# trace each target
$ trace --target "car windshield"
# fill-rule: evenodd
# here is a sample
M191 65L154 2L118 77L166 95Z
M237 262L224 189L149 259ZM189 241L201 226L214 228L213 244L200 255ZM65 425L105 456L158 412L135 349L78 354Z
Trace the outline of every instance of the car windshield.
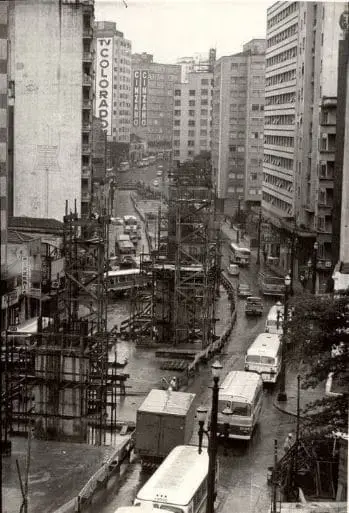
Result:
M240 290L249 290L249 286L244 284L240 284L239 286Z

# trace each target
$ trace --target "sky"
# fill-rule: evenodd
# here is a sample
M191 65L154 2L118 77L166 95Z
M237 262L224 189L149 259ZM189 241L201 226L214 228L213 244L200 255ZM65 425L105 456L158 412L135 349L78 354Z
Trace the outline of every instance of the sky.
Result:
M202 53L208 55L209 48L216 48L218 58L224 55L229 55L242 51L242 45L254 38L264 38L266 30L266 13L269 6L273 5L274 1L257 0L105 0L95 0L95 15L96 21L116 21L117 27L132 44L132 53L139 53L146 52L154 55L154 61L165 63L175 63L178 57L191 56L195 53Z

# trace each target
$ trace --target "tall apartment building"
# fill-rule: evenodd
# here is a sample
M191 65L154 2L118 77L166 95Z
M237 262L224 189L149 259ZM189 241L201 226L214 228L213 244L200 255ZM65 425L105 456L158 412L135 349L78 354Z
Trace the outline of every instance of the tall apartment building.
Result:
M5 313L10 299L7 293L7 286L6 282L7 274L7 241L8 219L8 205L7 201L8 193L7 189L8 169L8 109L8 13L8 2L4 2L0 4L0 246L1 250L0 275L0 281L1 287L0 291L1 309L1 325L7 327L5 320Z
M213 73L205 72L192 72L188 74L188 83L176 84L174 92L173 144L173 159L182 162L190 160L201 152L211 150L212 108Z
M107 21L98 21L95 25L96 67L96 73L95 116L100 118L103 122L103 126L107 133L108 142L119 142L128 144L130 140L131 118L131 42L124 37L124 34L116 29L116 23Z
M317 287L324 291L332 270L331 247L333 192L333 179L335 143L338 44L340 31L339 18L343 8L340 3L320 2L277 2L267 11L267 33L265 106L263 184L263 214L271 223L271 240L267 249L270 255L279 258L279 267L285 271L289 270L291 265L290 239L294 240L296 255L293 270L295 278L308 273L307 263L313 256L315 239L318 243L317 258Z
M220 58L216 63L214 71L213 107L212 132L212 162L215 185L221 209L230 214L234 213L241 202L251 205L260 204L261 197L263 141L265 59L265 39L254 39L244 45L241 53Z
M65 212L65 201L73 208L76 200L78 212L85 214L89 211L90 191L90 168L92 105L92 75L93 55L92 50L93 32L94 0L78 0L73 3L68 0L53 0L49 2L42 0L17 0L9 3L9 35L11 46L11 79L14 83L15 92L14 113L14 167L12 180L13 190L13 215L21 216L62 219Z
M154 63L152 55L144 53L132 55L132 89L133 105L132 132L134 134L147 142L149 153L154 153L161 152L170 157L172 150L173 115L174 95L175 84L180 83L181 69L178 65Z

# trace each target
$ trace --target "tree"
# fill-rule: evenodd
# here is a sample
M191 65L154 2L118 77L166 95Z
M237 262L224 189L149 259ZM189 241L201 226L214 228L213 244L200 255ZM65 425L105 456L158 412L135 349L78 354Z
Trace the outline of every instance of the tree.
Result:
M303 294L292 299L290 304L293 314L287 325L287 342L290 349L288 353L294 361L302 361L308 370L302 378L302 388L313 388L321 382L325 382L331 374L343 393L336 395L327 395L321 400L307 405L305 418L302 424L302 436L319 436L341 431L346 433L348 429L348 418L349 352L349 297L348 292L343 292L334 298L327 296L315 296L308 294Z

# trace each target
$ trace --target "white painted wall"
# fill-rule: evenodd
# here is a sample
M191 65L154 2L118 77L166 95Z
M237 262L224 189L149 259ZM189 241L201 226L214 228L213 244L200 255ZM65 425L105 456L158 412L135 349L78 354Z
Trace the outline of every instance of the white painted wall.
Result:
M82 63L82 13L81 6L61 4L58 0L30 0L26 2L17 2L12 4L11 49L11 62L12 78L15 82L14 129L14 215L62 220L65 210L65 202L67 199L73 209L75 198L80 211L81 193L81 147Z

